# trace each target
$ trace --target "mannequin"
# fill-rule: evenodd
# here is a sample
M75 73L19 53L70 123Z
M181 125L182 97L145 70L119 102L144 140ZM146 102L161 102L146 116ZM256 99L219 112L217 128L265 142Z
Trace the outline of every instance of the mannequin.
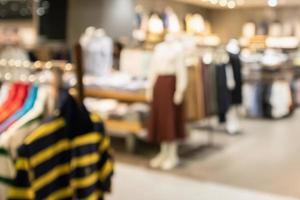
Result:
M240 53L240 49L238 40L234 39L231 39L228 43L226 47L227 52L234 54L238 54Z
M110 73L112 68L113 62L113 42L111 38L106 35L105 31L101 28L97 29L94 27L88 27L85 31L85 32L80 39L80 43L83 49L84 61L85 73L92 76L104 76Z
M86 29L84 33L80 38L80 42L81 46L84 46L82 47L86 46L91 39L93 35L96 30L96 28L92 26L91 26L87 28Z
M193 34L200 34L204 32L205 30L205 21L202 16L203 15L197 14L188 14L185 19L187 30L188 33Z
M230 135L231 134L235 134L239 132L240 132L240 124L238 116L238 111L239 107L242 103L241 92L241 64L238 58L237 58L240 52L239 42L235 39L231 39L227 45L225 50L229 53L231 68L231 75L227 74L228 80L228 88L230 89L232 97L232 105L228 113L227 114L227 121L226 128Z
M165 39L165 42L158 44L155 48L149 78L149 83L147 87L147 98L151 103L151 114L149 126L149 134L150 140L161 144L160 153L150 161L150 166L156 168L160 168L164 170L168 170L172 169L178 165L179 161L177 149L178 149L177 140L185 138L184 129L184 121L182 107L183 99L187 84L187 74L184 62L184 54L182 46L179 40L179 34L168 34Z
M84 33L81 36L79 40L79 42L82 48L84 60L84 64L85 72L87 71L86 69L88 64L89 54L88 50L89 46L89 45L91 42L93 38L93 36L96 30L96 28L92 26L86 28Z
M106 36L105 30L101 28L100 28L96 30L95 30L94 34L95 36L100 38Z
M176 33L180 32L181 29L180 24L178 17L172 8L168 7L165 10L165 19L166 17L165 21L166 27L169 33Z

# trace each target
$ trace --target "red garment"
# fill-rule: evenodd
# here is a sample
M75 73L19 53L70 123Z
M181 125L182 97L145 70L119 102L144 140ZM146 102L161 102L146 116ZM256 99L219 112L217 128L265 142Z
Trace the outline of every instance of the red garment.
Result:
M7 119L23 106L24 103L27 97L29 86L28 84L16 84L16 89L12 88L12 91L11 91L13 94L9 95L9 97L5 103L0 109L0 123L1 123ZM14 94L15 92L17 94Z
M176 77L173 75L162 75L157 78L155 85L153 89L153 100L151 104L151 110L149 120L149 140L154 143L171 142L186 138L185 137L185 120L183 104L177 105L173 104L173 99L176 87Z
M18 83L14 84L11 87L8 95L7 98L0 107L0 113L14 100L18 92L18 90L20 86L20 84L16 84Z

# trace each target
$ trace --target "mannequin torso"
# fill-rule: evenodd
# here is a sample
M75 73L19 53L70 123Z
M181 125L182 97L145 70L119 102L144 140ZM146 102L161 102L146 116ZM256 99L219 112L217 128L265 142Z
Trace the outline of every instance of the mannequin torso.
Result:
M87 73L94 76L101 76L110 73L112 66L113 60L113 43L111 38L107 36L104 30L102 29L95 29L90 27L86 30L85 34L81 37L80 42L83 48L84 54L84 61L86 73Z
M167 75L172 75L176 76L176 89L174 97L174 103L179 105L182 101L184 92L187 86L187 75L186 68L184 60L184 54L182 46L180 42L173 38L168 38L166 41L156 46L154 52L153 59L151 65L151 70L149 76L149 83L147 89L147 97L149 101L152 101L153 88L155 84L156 80L158 76Z

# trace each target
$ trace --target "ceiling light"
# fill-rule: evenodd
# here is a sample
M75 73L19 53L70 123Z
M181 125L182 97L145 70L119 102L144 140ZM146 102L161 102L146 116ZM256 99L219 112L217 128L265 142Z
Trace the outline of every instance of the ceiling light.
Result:
M235 1L229 1L227 5L229 9L232 9L236 7L236 5Z
M208 2L212 4L221 6L222 7L226 7L226 6L230 9L232 9L238 6L244 5L245 4L245 0L201 0L204 2Z
M268 5L271 7L276 7L278 4L278 0L268 0Z
M219 2L220 6L225 7L227 4L227 0L220 0Z

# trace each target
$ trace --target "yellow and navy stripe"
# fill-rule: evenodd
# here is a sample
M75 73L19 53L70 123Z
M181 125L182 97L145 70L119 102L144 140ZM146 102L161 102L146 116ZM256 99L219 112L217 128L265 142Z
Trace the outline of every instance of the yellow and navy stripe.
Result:
M78 199L101 199L104 193L110 189L110 180L113 173L113 161L109 153L110 143L108 137L104 135L104 128L100 117L94 115L90 115L93 122L93 131L82 134L76 133L71 136L67 134L70 131L66 125L66 121L62 118L58 118L41 126L34 132L30 136L25 139L25 144L19 150L19 157L16 162L17 176L16 180L9 194L10 199L71 199L75 197Z

